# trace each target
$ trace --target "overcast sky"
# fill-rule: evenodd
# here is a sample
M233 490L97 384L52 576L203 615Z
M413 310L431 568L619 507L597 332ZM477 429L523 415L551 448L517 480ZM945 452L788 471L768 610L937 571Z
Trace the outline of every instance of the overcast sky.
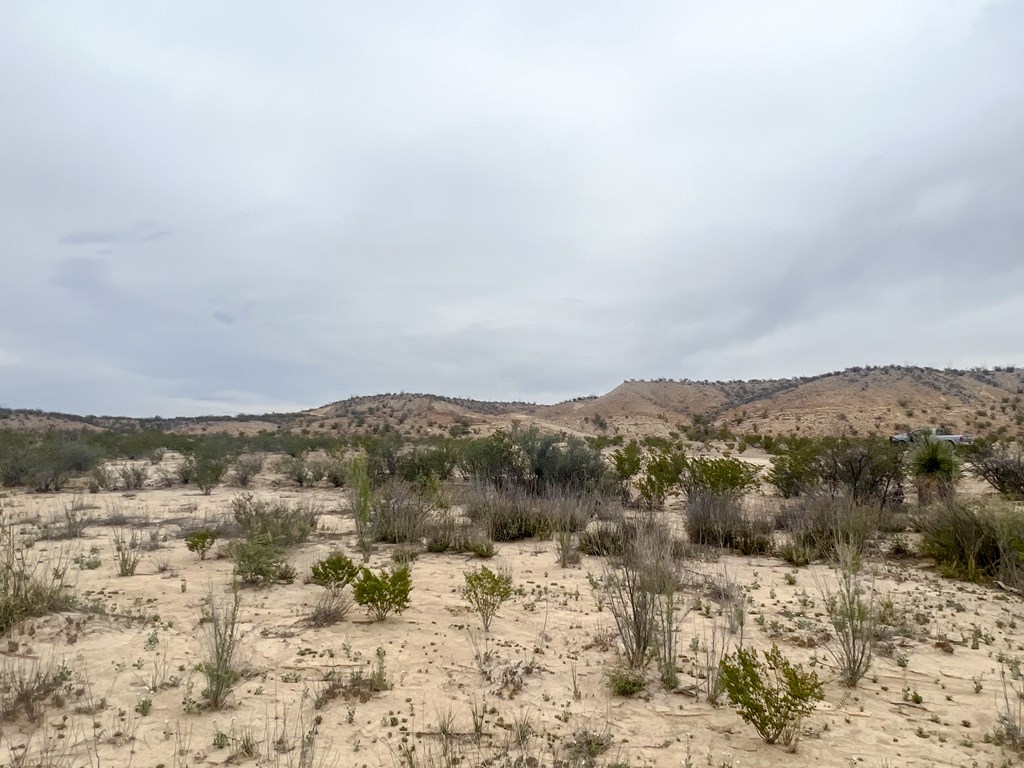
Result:
M987 365L1024 362L1024 3L962 0L621 2L97 2L0 4L0 405L86 413L166 416L298 409L361 394L401 391L542 402L607 391L626 378L766 378L810 374L862 364Z

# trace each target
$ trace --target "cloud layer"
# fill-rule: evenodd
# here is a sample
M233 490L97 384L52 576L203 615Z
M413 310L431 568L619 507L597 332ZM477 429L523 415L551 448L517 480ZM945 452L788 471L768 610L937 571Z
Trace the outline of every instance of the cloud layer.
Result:
M134 415L253 412L313 406L354 394L404 390L541 402L608 390L626 377L750 378L808 374L859 364L894 362L960 366L1024 362L1024 157L1019 148L1024 129L1024 5L1014 2L786 2L769 3L273 3L221 2L24 4L0 10L0 170L0 267L0 405Z

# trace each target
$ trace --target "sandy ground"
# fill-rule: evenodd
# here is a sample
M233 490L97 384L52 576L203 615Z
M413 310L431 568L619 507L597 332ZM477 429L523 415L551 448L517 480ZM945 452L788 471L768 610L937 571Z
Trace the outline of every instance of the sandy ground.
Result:
M71 672L69 695L49 704L38 723L22 717L2 725L0 765L14 767L18 756L51 748L54 766L204 766L248 761L237 753L248 733L259 742L253 765L299 765L298 743L319 716L317 747L325 766L400 766L402 749L415 746L418 757L440 749L439 731L451 729L467 753L477 755L470 712L474 703L486 712L484 743L504 743L532 726L525 750L537 756L564 748L583 732L611 735L611 747L598 759L632 765L998 766L1016 759L985 740L1001 704L1000 663L1024 655L1019 628L1024 625L1024 605L1017 595L941 578L918 561L871 561L877 592L891 603L901 628L881 647L869 674L854 691L840 685L823 642L822 588L832 576L825 566L794 569L777 559L728 556L689 563L699 585L733 579L747 596L743 643L763 648L776 641L790 659L813 667L825 681L826 700L805 721L796 753L764 744L728 705L714 707L698 692L705 650L715 624L725 627L727 608L710 598L703 586L686 592L693 610L683 621L679 643L682 684L676 693L663 690L652 667L648 692L634 699L611 696L604 673L616 654L609 611L601 608L587 578L607 567L602 558L584 557L580 567L559 568L553 541L500 544L490 566L508 567L520 592L500 610L487 636L457 594L464 572L482 562L453 554L421 554L412 565L413 599L406 613L372 624L357 605L341 624L314 630L303 623L320 587L301 583L311 564L337 547L359 560L341 491L264 489L258 493L289 500L315 494L326 510L319 533L290 556L300 575L295 584L242 590L242 660L248 672L222 711L188 713L184 700L199 697L204 628L200 621L204 599L229 597L232 563L212 556L203 562L185 548L180 528L229 515L234 489L219 488L209 497L178 488L86 495L98 520L117 504L157 543L132 577L117 577L107 525L91 525L80 540L36 542L28 554L55 561L59 553L99 558L99 567L72 565L69 574L79 596L102 601L106 613L81 612L25 621L0 643L0 665L65 663ZM361 701L334 700L318 711L311 705L325 675L370 669L382 648L392 688ZM73 496L8 493L2 497L3 512L30 536L39 521L56 517ZM471 635L495 656L489 681L475 662ZM500 681L505 670L522 673L521 691ZM379 546L371 564L390 565L391 547ZM144 715L135 710L145 698L153 703ZM227 734L227 745L214 744L217 732ZM723 631L734 646L740 636Z

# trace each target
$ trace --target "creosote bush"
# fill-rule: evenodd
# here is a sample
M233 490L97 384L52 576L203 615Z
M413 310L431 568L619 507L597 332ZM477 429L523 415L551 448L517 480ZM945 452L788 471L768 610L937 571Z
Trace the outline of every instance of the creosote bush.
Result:
M210 529L203 529L186 535L184 539L187 547L188 551L198 554L201 560L205 560L207 554L214 544L218 537L218 533Z
M234 573L241 579L242 583L259 586L275 583L292 583L296 577L296 569L288 563L285 551L279 546L275 544L268 533L260 531L245 539L231 542L229 551L235 562Z
M480 617L482 622L484 631L488 632L492 619L500 608L513 594L512 576L507 573L496 573L484 565L480 568L464 573L465 585L459 590L462 597Z
M346 589L358 576L359 568L344 553L336 552L312 565L310 581L325 588L318 597L307 621L314 626L325 626L341 621L351 607L353 599Z
M375 573L368 568L363 567L353 587L353 595L356 603L365 608L370 616L377 621L382 621L391 613L400 614L408 607L410 601L409 596L412 588L411 573L408 566L401 566L392 570L382 569L379 573Z
M740 648L722 660L721 678L730 702L744 721L752 725L763 740L770 745L781 738L788 744L794 739L801 719L813 711L817 702L824 698L821 684L815 672L805 672L800 665L793 666L784 656L774 642L771 649L764 652L764 662L760 661L754 649Z
M292 506L279 502L272 502L255 497L252 493L246 493L235 497L231 502L235 520L245 536L250 537L258 533L265 534L274 545L281 547L289 547L305 542L316 529L321 512L318 505L311 501L299 502Z

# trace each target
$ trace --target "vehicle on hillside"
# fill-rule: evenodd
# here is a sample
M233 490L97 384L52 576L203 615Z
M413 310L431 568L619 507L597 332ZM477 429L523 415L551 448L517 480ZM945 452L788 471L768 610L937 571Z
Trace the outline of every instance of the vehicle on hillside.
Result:
M929 437L935 440L946 442L956 445L964 445L973 443L973 437L968 434L953 434L941 427L920 428L911 432L898 433L889 437L891 443L912 443L919 442Z

